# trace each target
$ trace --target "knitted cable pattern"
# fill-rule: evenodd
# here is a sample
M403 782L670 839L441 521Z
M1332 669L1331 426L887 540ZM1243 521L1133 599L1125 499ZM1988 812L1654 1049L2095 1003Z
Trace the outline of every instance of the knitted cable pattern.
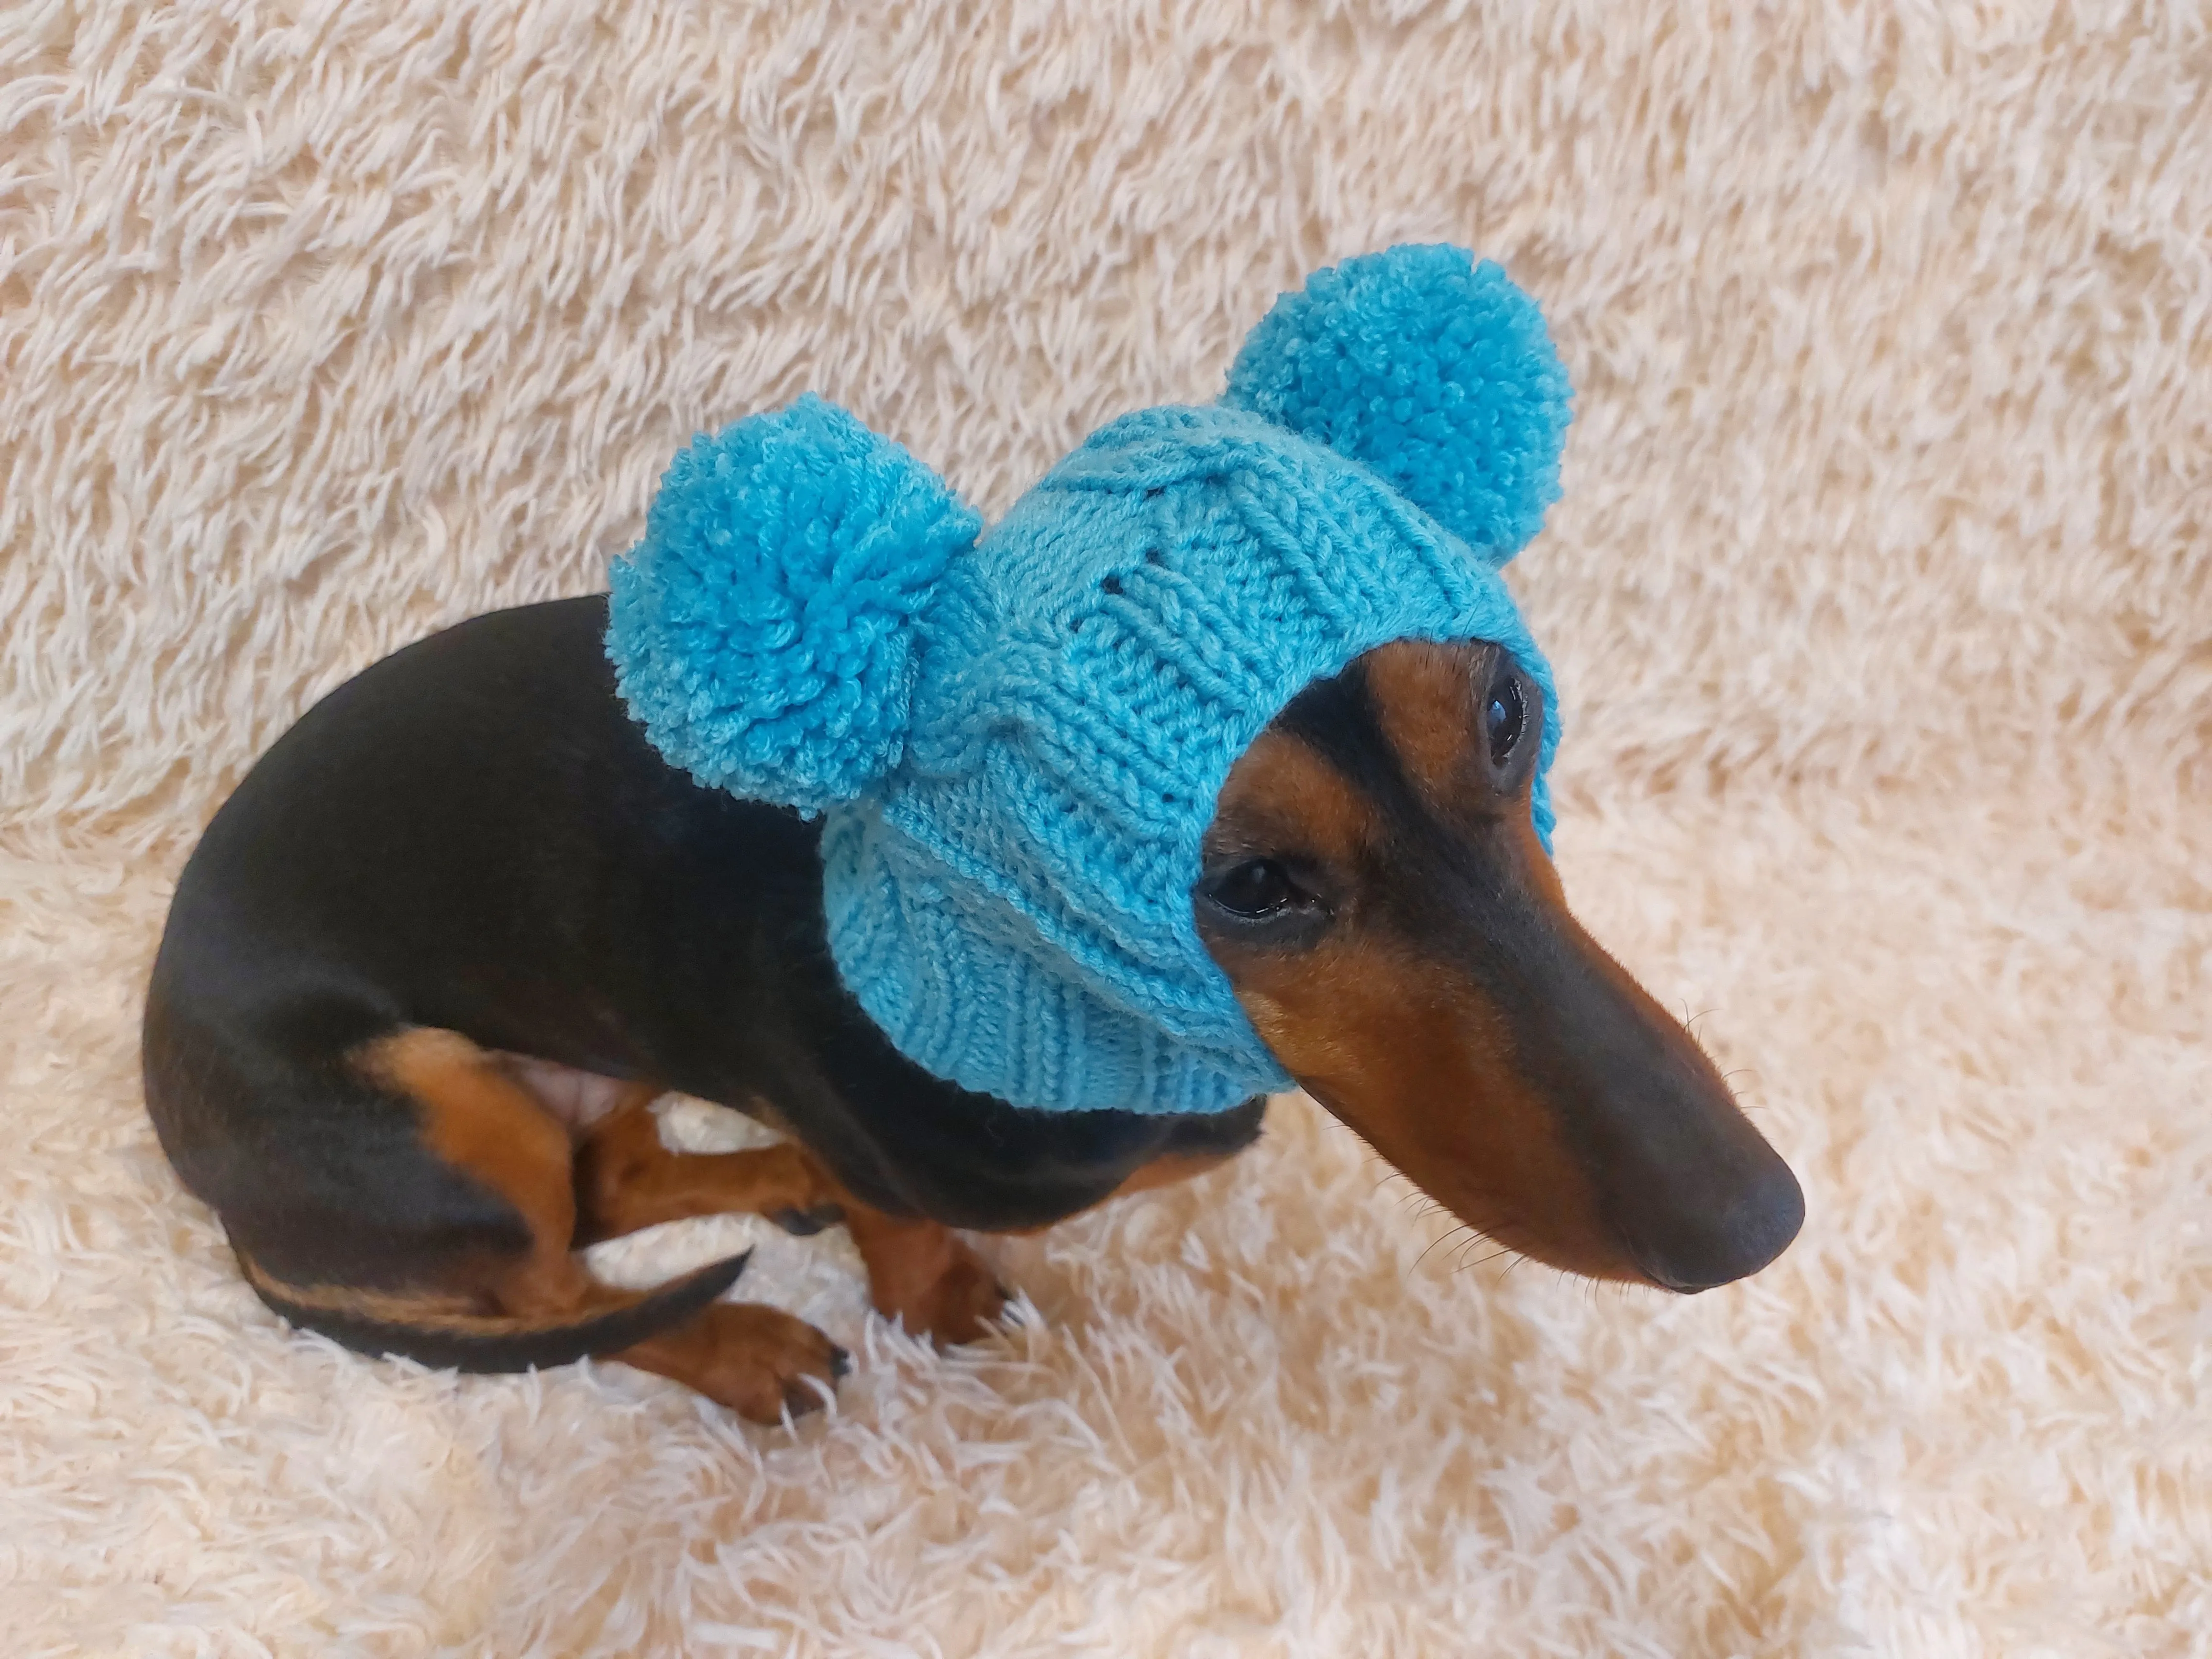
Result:
M823 813L824 900L832 956L862 1007L915 1063L964 1087L1032 1109L1206 1112L1289 1085L1196 936L1191 896L1216 799L1235 761L1298 690L1393 639L1497 641L1542 685L1545 715L1533 817L1549 844L1548 767L1559 736L1551 673L1498 573L1554 496L1565 383L1533 304L1462 250L1408 249L1349 262L1281 301L1245 345L1221 404L1139 410L1094 433L974 544L975 520L919 461L812 401L695 445L665 481L644 544L617 571L610 641L624 695L664 752L705 780Z

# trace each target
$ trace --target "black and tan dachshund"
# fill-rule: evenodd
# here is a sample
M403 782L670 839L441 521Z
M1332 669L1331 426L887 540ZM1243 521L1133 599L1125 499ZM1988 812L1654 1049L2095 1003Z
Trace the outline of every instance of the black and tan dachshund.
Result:
M144 1025L144 1086L162 1145L188 1188L217 1212L249 1282L282 1316L364 1351L487 1371L609 1357L679 1380L757 1420L811 1408L848 1360L820 1332L775 1309L721 1301L742 1256L641 1293L595 1282L577 1248L678 1217L757 1212L799 1231L842 1219L865 1259L876 1307L948 1343L982 1334L1006 1292L953 1229L1019 1232L1217 1164L1256 1138L1265 1103L1203 1118L1036 1111L959 1091L902 1059L843 989L825 945L816 828L793 813L700 787L659 757L620 702L605 653L605 601L585 598L486 615L404 649L340 687L277 742L217 814L181 877L153 975ZM1192 901L1201 936L1271 1049L1311 1095L1462 1220L1528 1255L1586 1276L1697 1291L1753 1273L1788 1245L1802 1219L1801 1189L1687 1033L1574 922L1529 818L1541 694L1494 646L1387 644L1300 695L1238 762L1219 799ZM649 1106L668 1090L720 1102L788 1134L784 1145L712 1156L665 1150Z

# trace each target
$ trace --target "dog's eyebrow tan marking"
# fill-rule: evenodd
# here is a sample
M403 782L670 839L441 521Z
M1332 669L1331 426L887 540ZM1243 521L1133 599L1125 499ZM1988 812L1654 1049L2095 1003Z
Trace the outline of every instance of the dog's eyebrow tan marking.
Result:
M1222 790L1206 842L1209 857L1295 852L1324 861L1349 866L1374 842L1381 826L1373 802L1312 746L1278 727L1265 729L1236 764Z
M1479 673L1489 672L1498 647L1486 643L1437 643L1405 640L1373 652L1364 661L1368 702L1380 733L1397 756L1406 775L1431 802L1449 799L1464 772L1470 747L1480 733Z

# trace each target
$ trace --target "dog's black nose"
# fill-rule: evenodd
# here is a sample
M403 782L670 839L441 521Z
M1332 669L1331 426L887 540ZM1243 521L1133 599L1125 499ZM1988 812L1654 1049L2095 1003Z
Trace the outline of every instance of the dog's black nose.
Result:
M1800 1231L1805 1215L1804 1194L1792 1171L1774 1156L1729 1194L1707 1208L1692 1208L1655 1226L1649 1219L1630 1243L1638 1264L1657 1285L1686 1294L1716 1287L1754 1273L1781 1255Z

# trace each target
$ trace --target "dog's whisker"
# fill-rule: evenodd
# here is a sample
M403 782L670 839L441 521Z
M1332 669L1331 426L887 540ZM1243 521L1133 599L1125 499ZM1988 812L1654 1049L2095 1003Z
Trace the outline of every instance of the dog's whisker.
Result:
M1440 1244L1454 1237L1458 1232L1467 1230L1463 1223L1432 1241L1419 1255L1413 1267L1413 1271L1417 1271L1428 1255Z

